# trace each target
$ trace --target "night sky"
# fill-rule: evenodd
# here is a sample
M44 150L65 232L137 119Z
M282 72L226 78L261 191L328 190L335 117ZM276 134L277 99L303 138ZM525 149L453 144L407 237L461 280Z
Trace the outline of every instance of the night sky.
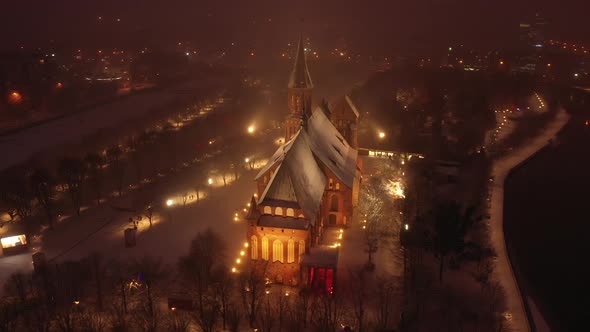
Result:
M549 22L548 37L579 42L590 42L590 24L585 23L590 4L583 0L566 0L560 1L538 0L371 0L364 1L330 0L313 1L253 0L248 1L198 0L21 0L3 2L0 24L4 38L3 49L46 47L51 39L53 47L133 47L146 46L157 47L171 44L176 40L190 40L201 45L206 44L212 47L222 47L233 41L254 47L265 45L277 47L301 31L317 43L327 43L343 38L358 50L374 53L433 50L446 45L462 43L484 49L512 45L517 38L518 22L540 11ZM301 17L305 20L303 27L300 21Z

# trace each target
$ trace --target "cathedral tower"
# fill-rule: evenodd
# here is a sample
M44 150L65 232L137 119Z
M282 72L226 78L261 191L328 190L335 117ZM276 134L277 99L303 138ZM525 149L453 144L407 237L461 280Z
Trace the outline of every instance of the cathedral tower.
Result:
M301 126L301 119L305 116L307 117L311 115L311 104L313 84L307 66L303 38L300 37L298 44L294 67L291 73L288 85L288 114L284 124L285 130L285 141L290 140L297 132Z

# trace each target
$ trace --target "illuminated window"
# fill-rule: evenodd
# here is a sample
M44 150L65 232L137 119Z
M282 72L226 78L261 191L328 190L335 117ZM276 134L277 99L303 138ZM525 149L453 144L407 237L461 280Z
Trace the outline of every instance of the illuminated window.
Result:
M266 214L271 214L272 212L271 208L268 206L264 206L263 213Z
M336 191L337 190L340 190L340 185L338 181L335 186Z
M251 238L251 259L258 259L258 243L257 238L254 234Z
M262 240L262 258L263 260L267 260L269 259L268 244L268 239L267 237L263 237Z
M294 243L293 239L289 239L288 242L288 254L287 263L292 263L295 261L294 256Z
M283 245L282 241L278 240L275 240L273 243L273 262L278 261L282 263L284 262L284 258Z
M299 218L305 218L303 214L299 214L298 217Z
M279 215L281 216L283 215L283 211L281 207L277 207L275 210L275 215Z
M300 240L299 243L299 254L300 256L305 254L305 242L304 240Z
M2 248L9 248L27 244L26 237L23 233L23 235L13 236L7 237L0 239L0 241Z
M331 178L329 178L329 186L328 184L329 189L332 189L333 187L333 179Z
M286 211L286 215L292 217L294 216L294 210L291 208L287 208Z

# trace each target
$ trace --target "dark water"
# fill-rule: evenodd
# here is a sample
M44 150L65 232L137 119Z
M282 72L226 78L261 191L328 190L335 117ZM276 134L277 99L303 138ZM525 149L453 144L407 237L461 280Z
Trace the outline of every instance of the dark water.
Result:
M561 134L558 146L545 149L512 173L507 180L505 190L505 224L506 238L518 275L519 283L524 292L532 297L554 331L590 331L590 249L590 127L584 126L583 118L574 116Z

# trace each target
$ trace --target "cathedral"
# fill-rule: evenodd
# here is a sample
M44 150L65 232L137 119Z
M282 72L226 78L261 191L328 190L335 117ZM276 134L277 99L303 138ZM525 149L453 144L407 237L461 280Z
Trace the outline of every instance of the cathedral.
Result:
M255 178L258 193L252 199L247 217L249 250L248 256L252 264L265 264L266 278L270 281L293 286L310 286L331 292L335 278L339 248L322 244L324 232L329 227L344 228L350 221L357 203L361 169L357 151L357 129L359 113L348 95L329 105L323 102L313 110L312 105L313 83L307 66L303 41L300 37L294 65L288 84L288 114L284 122L285 142L272 156Z

